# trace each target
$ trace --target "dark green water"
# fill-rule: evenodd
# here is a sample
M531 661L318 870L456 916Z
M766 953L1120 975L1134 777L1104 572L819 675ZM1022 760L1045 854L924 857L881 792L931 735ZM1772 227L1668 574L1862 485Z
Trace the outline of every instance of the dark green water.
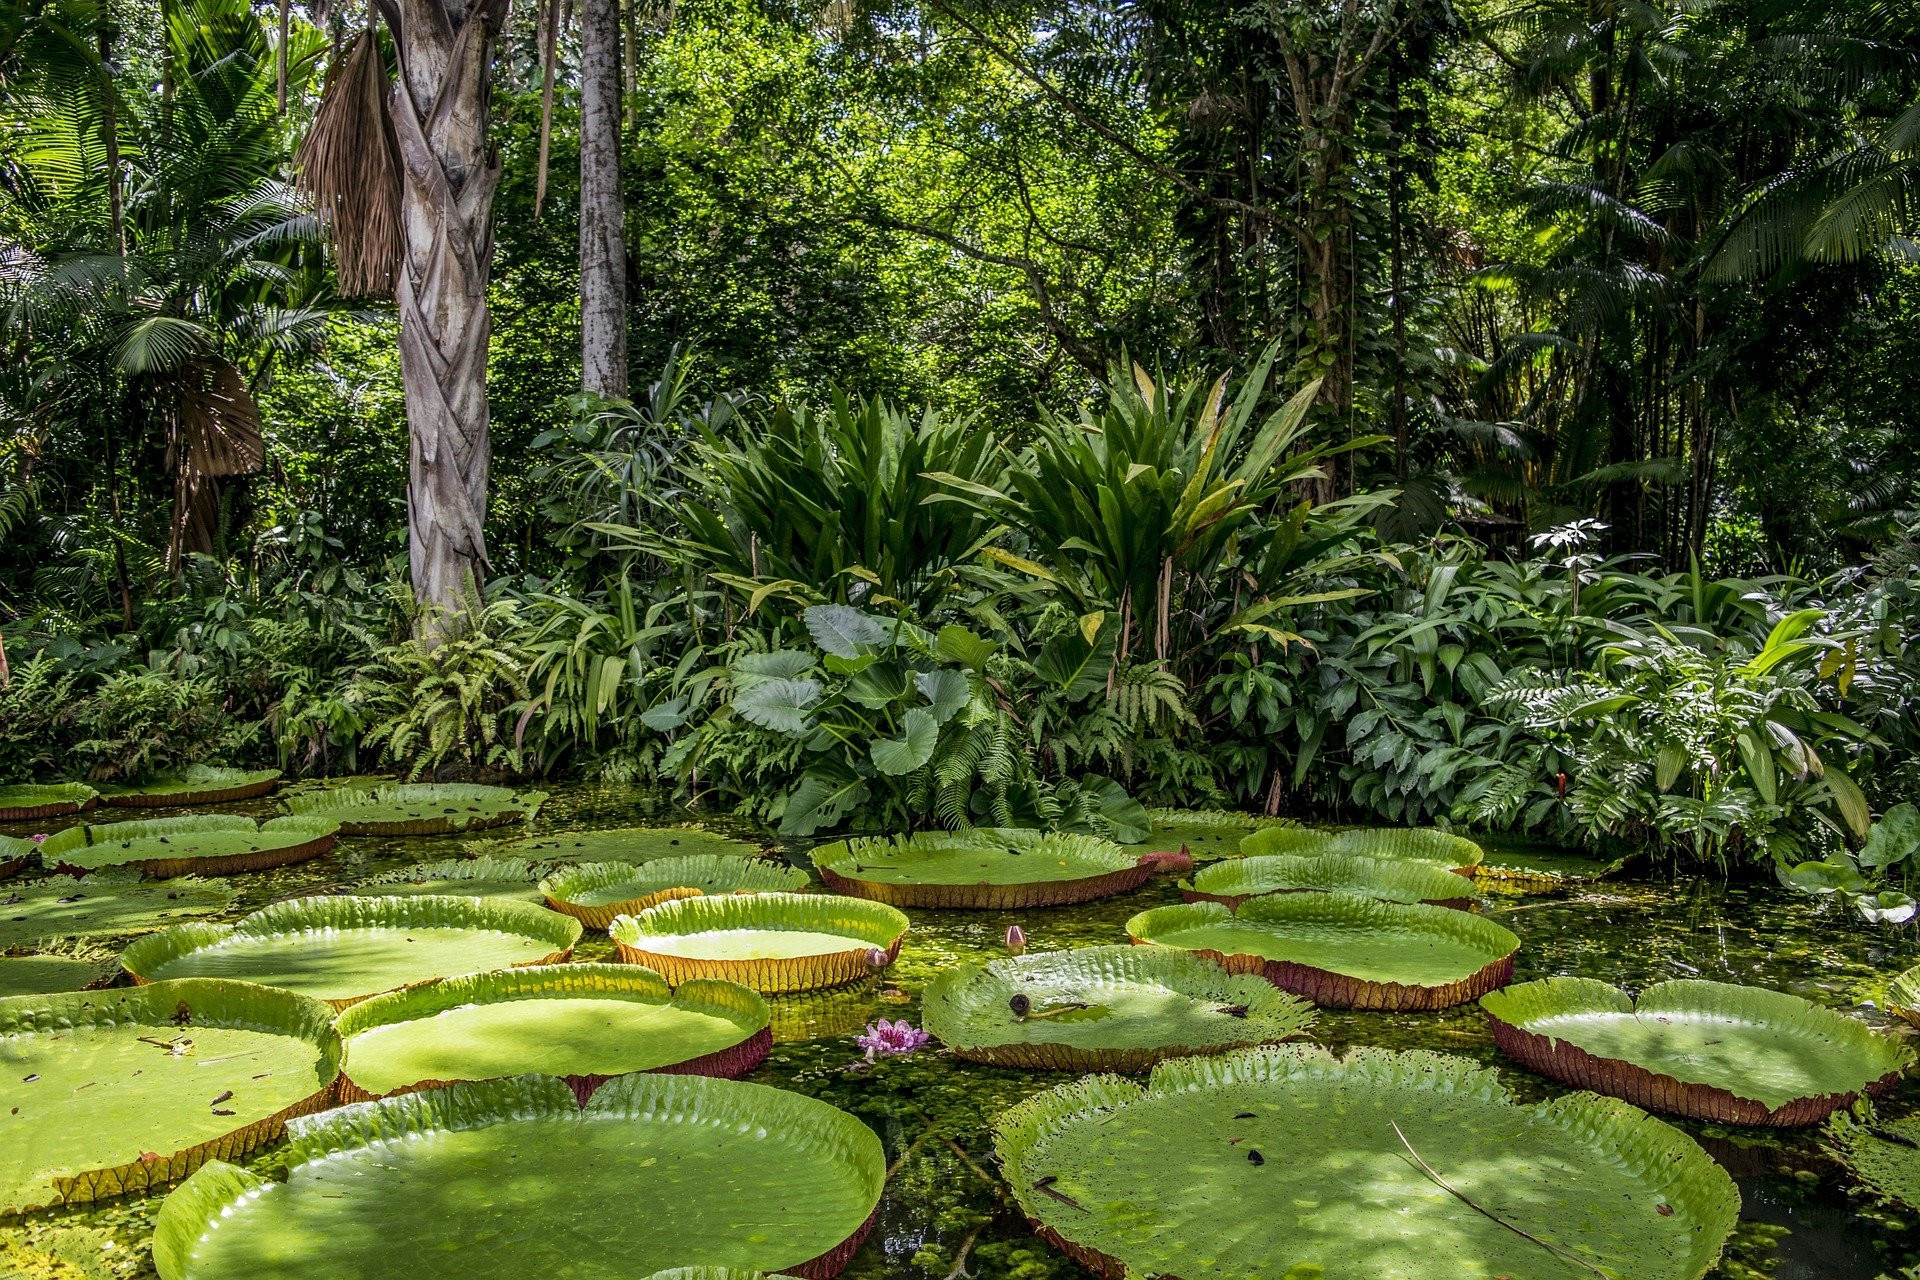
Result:
M1003 1107L1064 1079L964 1064L934 1049L865 1067L853 1036L875 1017L918 1019L918 993L944 967L1000 955L1007 926L1021 924L1033 951L1125 941L1125 919L1146 907L1179 900L1164 879L1129 895L1079 907L1004 913L917 911L899 961L882 979L836 993L776 999L775 1050L752 1079L818 1096L863 1117L879 1132L895 1165L876 1230L847 1273L851 1280L1039 1280L1085 1274L1032 1235L1007 1204L990 1158L990 1125ZM1863 925L1769 885L1628 879L1547 895L1487 899L1481 907L1522 937L1516 980L1575 973L1633 987L1668 978L1699 977L1773 987L1856 1013L1881 1026L1886 981L1920 955L1913 930L1889 931ZM1680 1122L1735 1176L1744 1198L1744 1223L1717 1275L1725 1280L1872 1280L1920 1265L1920 1224L1850 1193L1844 1173L1822 1149L1818 1132L1781 1135ZM0 1227L0 1274L45 1280L153 1274L145 1245L162 1197L154 1194L42 1215ZM470 852L471 840L440 838L342 840L333 855L299 867L241 877L237 912L401 866ZM1322 1013L1314 1036L1335 1050L1360 1044L1440 1050L1501 1066L1477 1006L1426 1014ZM540 815L537 833L669 820L679 817L624 789L563 787ZM1502 1073L1515 1093L1533 1099L1559 1089L1512 1067ZM1910 1081L1882 1110L1896 1116L1920 1111L1920 1084ZM77 1269L49 1269L18 1251L23 1243L70 1258ZM611 957L606 935L589 933L576 954L581 960ZM271 1167L272 1150L250 1162Z

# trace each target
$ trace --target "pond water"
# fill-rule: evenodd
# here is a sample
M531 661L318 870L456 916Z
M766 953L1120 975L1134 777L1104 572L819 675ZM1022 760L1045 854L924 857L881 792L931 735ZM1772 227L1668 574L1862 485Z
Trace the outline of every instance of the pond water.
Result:
M933 1049L866 1067L853 1036L881 1016L919 1022L918 994L937 973L957 963L998 957L1008 925L1021 924L1034 951L1125 941L1124 921L1141 909L1180 900L1170 881L1161 878L1134 893L1078 907L1006 912L908 911L914 922L898 961L882 978L835 992L775 999L774 1052L749 1079L808 1093L862 1116L880 1134L893 1167L875 1231L846 1273L850 1280L1045 1280L1084 1275L1076 1265L1034 1237L1008 1202L991 1160L990 1124L1004 1107L1066 1078L973 1066ZM1885 982L1920 955L1914 932L1863 926L1768 884L1628 877L1552 894L1484 899L1479 908L1522 937L1515 980L1576 973L1635 988L1667 978L1700 977L1778 988L1884 1024ZM1744 1200L1743 1223L1717 1275L1724 1280L1871 1280L1920 1266L1920 1224L1856 1195L1814 1131L1780 1135L1679 1121L1735 1176ZM153 1274L146 1248L161 1194L43 1213L0 1225L0 1275L46 1280ZM1500 1067L1510 1088L1529 1100L1560 1090L1501 1061L1476 1005L1435 1014L1322 1012L1313 1036L1334 1050L1361 1044L1446 1051ZM344 839L328 857L292 868L237 877L234 913L413 863L487 850L471 837ZM538 818L538 833L686 819L642 794L619 788L562 785ZM1910 1080L1881 1109L1893 1117L1920 1112L1920 1083ZM575 957L612 959L607 935L588 931ZM279 1157L270 1149L245 1162L266 1173ZM271 801L233 807L256 815L274 811ZM50 1255L70 1259L70 1269L43 1265ZM784 854L803 866L803 849Z

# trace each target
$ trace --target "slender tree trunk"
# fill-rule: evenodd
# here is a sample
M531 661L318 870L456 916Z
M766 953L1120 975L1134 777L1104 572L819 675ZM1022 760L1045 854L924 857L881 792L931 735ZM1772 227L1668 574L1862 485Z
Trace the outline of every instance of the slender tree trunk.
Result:
M125 230L121 177L121 161L117 132L116 91L111 72L112 49L112 35L104 28L97 33L97 45L102 83L102 138L107 168L107 181L110 228L116 253L124 260L128 249ZM170 68L171 56L163 60Z
M435 0L398 0L393 9L401 67L389 104L403 166L401 217L405 245L395 286L400 322L400 352L410 431L411 459L409 482L410 564L416 597L429 609L427 635L450 628L466 593L478 590L488 565L484 537L490 446L486 375L490 322L486 291L491 255L491 205L500 175L498 156L486 147L493 44L507 12L507 0L482 0L471 7Z
M619 0L581 0L581 105L579 246L581 278L583 389L609 396L625 396L628 390L624 228L624 204L621 186L621 32Z
M276 99L278 111L284 115L287 103L287 87L289 64L290 0L278 0L278 39L276 64Z

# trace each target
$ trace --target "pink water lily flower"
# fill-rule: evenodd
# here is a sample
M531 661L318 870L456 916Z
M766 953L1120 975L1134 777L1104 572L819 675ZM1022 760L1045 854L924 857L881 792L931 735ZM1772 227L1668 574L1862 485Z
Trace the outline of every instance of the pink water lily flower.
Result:
M856 1044L865 1051L866 1062L873 1063L877 1055L892 1056L909 1056L931 1040L929 1033L914 1027L904 1019L894 1022L882 1019L877 1022L868 1024L863 1035L857 1037Z
M1010 954L1018 957L1024 953L1027 943L1027 938L1022 927L1016 924L1009 927L1005 936L1005 945Z

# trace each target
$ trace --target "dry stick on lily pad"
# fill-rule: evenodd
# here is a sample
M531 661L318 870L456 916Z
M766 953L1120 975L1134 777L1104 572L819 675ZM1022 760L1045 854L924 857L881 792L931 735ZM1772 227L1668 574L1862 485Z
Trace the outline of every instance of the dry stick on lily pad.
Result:
M357 882L349 892L359 896L384 896L422 894L501 898L539 904L545 901L536 885L547 869L544 865L517 858L484 858L446 859L398 868Z
M529 904L504 900L425 895L377 897L323 895L280 902L246 916L233 925L193 924L178 926L137 940L122 953L121 965L137 983L180 977L230 977L296 991L343 1009L376 994L463 973L568 960L582 930L577 921Z
M100 797L97 789L82 783L0 785L0 821L28 821L68 815L88 810L99 804Z
M858 838L822 845L811 858L829 889L898 906L933 908L1010 909L1065 905L1093 900L1138 888L1160 869L1181 869L1158 855L1137 853L1093 836L1006 829L977 829L961 832L922 833L914 836Z
M626 862L643 863L662 858L696 855L759 858L763 852L760 845L701 828L678 826L638 827L566 832L537 838L529 837L511 842L504 851L514 856L566 863Z
M272 1182L232 1165L210 1164L167 1198L156 1223L153 1257L162 1280L306 1280L320 1255L332 1280L489 1280L558 1275L637 1276L689 1262L828 1280L842 1270L871 1229L886 1174L881 1142L865 1123L821 1101L767 1086L695 1076L637 1074L607 1083L582 1107L564 1082L543 1075L458 1085L341 1109L290 1125L286 1181Z
M1249 898L1274 893L1317 891L1346 892L1390 902L1417 903L1467 909L1476 891L1472 880L1430 864L1394 859L1379 859L1351 854L1332 853L1319 855L1263 855L1223 861L1203 867L1181 887L1185 902L1210 901L1236 908Z
M110 867L131 867L158 878L188 875L231 874L282 867L318 858L333 849L339 826L329 819L307 816L282 817L259 823L239 815L188 815L172 817L72 826L50 836L40 845L43 864L75 876Z
M399 836L445 834L531 822L547 796L541 791L518 793L504 787L451 783L400 783L363 787L332 788L290 795L284 800L291 813L337 820L341 834L351 836Z
M1424 862L1468 876L1484 859L1484 851L1474 841L1433 828L1364 828L1330 831L1297 828L1267 828L1249 835L1240 846L1246 857L1287 854L1314 856L1331 853L1344 853L1384 859L1397 859Z
M1156 808L1147 810L1152 824L1148 839L1132 847L1137 852L1186 852L1196 863L1240 856L1242 842L1253 832L1270 828L1290 828L1296 826L1291 820L1226 810L1192 810Z
M615 920L610 930L621 961L650 967L676 985L696 977L735 981L767 994L840 986L867 977L892 964L910 924L906 916L890 906L862 899L820 894L767 893L678 899Z
M583 1101L609 1079L641 1070L738 1078L761 1063L771 1047L768 1004L759 994L733 983L697 979L673 991L658 974L635 965L564 964L465 975L368 999L339 1014L336 1026L344 1041L342 1100L363 1101L463 1081L492 1079L535 1072L565 1079Z
M1651 1110L1731 1124L1789 1128L1817 1124L1864 1094L1879 1097L1893 1089L1915 1056L1900 1040L1874 1032L1862 1022L1787 993L1695 979L1664 982L1645 988L1637 1001L1615 987L1592 979L1563 977L1515 985L1480 1000L1500 1050L1531 1070L1568 1084L1620 1097Z
M340 1046L326 1006L288 993L238 982L191 980L109 991L16 997L0 1000L0 1170L0 1213L87 1200L158 1186L185 1176L209 1158L236 1159L279 1136L289 1118L331 1106Z
M806 891L810 882L804 870L763 860L706 854L660 858L641 864L619 862L591 863L560 869L540 881L538 891L549 908L575 917L589 928L608 929L617 916L630 915L678 897L743 893Z
M1220 964L1196 955L1160 948L1111 946L1023 956L945 970L927 987L923 999L923 1026L962 1058L995 1065L1045 1070L1138 1072L1171 1057L1220 1052L1284 1040L1304 1033L1315 1021L1312 1005L1278 991L1259 976L1229 974Z
M231 803L268 795L277 785L282 775L280 770L249 771L195 764L173 773L157 775L135 783L100 787L103 804L122 807L171 807Z
M1538 1242L1548 1242L1608 1275L1635 1280L1700 1280L1714 1265L1739 1216L1740 1197L1729 1175L1687 1135L1622 1102L1580 1093L1531 1106L1516 1103L1493 1072L1466 1059L1434 1053L1357 1049L1341 1060L1316 1047L1283 1045L1161 1063L1144 1087L1114 1076L1092 1076L1036 1095L1000 1116L993 1142L1012 1195L1040 1234L1104 1278L1193 1274L1196 1259L1221 1276L1319 1274L1401 1280L1558 1276ZM1446 1152L1450 1195L1407 1159L1401 1137L1425 1151ZM1497 1206L1504 1226L1470 1206Z

